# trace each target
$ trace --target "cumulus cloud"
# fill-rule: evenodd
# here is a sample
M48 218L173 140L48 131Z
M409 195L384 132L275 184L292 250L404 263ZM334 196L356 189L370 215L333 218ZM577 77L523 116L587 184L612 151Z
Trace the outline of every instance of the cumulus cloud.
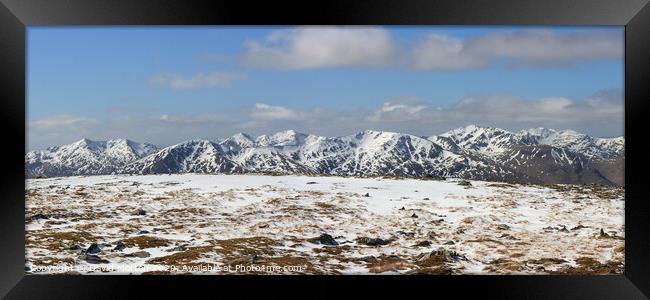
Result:
M246 52L243 58L245 63L255 66L266 67L272 67L284 69L301 69L348 66L379 66L393 63L397 49L388 32L383 29L372 27L298 27L300 28L277 30L272 32L262 41L249 40L245 45Z
M279 106L274 106L262 103L257 103L249 110L249 114L252 120L257 121L289 120L300 120L305 119L306 113L292 110L285 107Z
M201 73L190 76L186 76L178 74L158 74L149 78L149 84L156 86L162 86L167 87L173 90L190 90L204 88L229 86L233 82L241 78L241 75L235 73L221 72L216 71L209 73Z
M583 62L612 59L622 59L624 49L622 30L590 30L567 32L557 32L546 30L534 30L488 33L462 38L452 36L442 32L433 31L419 38L412 44L399 44L387 30L377 27L299 27L273 31L263 40L250 40L244 44L246 50L242 60L251 66L287 69L302 69L355 66L381 66L404 67L420 70L441 70L481 68L504 62L509 66L524 67L554 67L571 66Z
M526 31L492 33L461 39L439 34L430 34L414 45L411 51L411 67L417 69L459 69L478 68L492 65L503 59L513 66L570 66L582 62L609 59L622 59L624 47L622 31L595 31L555 32L544 30L530 30Z

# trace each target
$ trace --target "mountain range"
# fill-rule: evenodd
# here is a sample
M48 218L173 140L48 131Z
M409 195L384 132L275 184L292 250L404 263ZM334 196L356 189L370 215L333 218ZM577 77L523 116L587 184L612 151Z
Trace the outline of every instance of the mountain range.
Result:
M512 132L497 128L470 125L438 135L426 137L399 133L367 130L349 136L327 137L301 133L291 130L255 137L241 133L219 140L191 140L160 149L151 144L121 139L102 141L81 140L70 144L27 153L25 159L26 176L30 178L84 175L123 174L210 173L319 174L345 176L453 177L481 180L532 183L540 184L555 183L585 184L590 183L624 186L624 137L596 138L570 130L558 130L538 128Z

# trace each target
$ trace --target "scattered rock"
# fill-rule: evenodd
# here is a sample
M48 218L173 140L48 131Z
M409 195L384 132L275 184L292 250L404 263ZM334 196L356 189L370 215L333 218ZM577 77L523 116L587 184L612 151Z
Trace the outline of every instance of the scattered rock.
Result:
M39 213L30 217L28 221L36 221L44 219L48 219L50 218L46 215L41 213Z
M601 227L599 235L602 238L608 238L610 237L609 234L605 233L603 229Z
M456 243L454 241L450 240L447 241L443 244L446 245L453 245Z
M82 256L82 259L89 263L94 264L103 264L110 263L109 261L98 256L93 254L87 254Z
M448 263L454 263L463 260L468 260L465 256L460 254L455 251L450 251L440 247L439 249L428 253L422 253L416 256L415 260L420 263L427 262L439 264Z
M370 195L371 194L368 193L364 194L364 197L370 197Z
M317 182L311 181L309 182L305 183L309 185L312 184L317 184Z
M94 254L98 253L102 251L98 244L96 243L92 243L86 251L86 253L90 254Z
M378 261L378 259L371 255L369 256L362 257L353 259L357 261L362 261L370 263L373 263Z
M430 200L430 198L426 197L424 198L422 199L424 200Z
M560 232L567 233L570 231L565 227L567 226L563 226L559 231Z
M137 209L134 213L134 215L145 215L148 213L143 209Z
M570 229L573 231L576 230L585 229L583 228L588 228L588 226L584 226L580 224Z
M418 218L418 215L414 213L411 215L411 218Z
M500 224L498 225L497 225L496 229L501 230L509 230L510 228L511 227L505 224Z
M414 245L414 247L427 247L431 245L431 242L426 240L422 241L421 241Z
M150 232L146 230L142 230L137 233L139 234L149 234Z
M121 241L117 243L113 250L114 251L121 251L126 248L127 248L125 244Z
M126 255L124 255L128 257L132 257L145 258L150 257L150 253L146 251L139 251L132 253Z
M403 206L398 210L405 210L405 207Z
M265 223L266 224L262 224L258 225L258 228L268 228L269 226L269 224Z
M356 242L360 244L371 246L377 246L386 245L393 241L391 240L386 240L379 238L360 237L356 239Z
M331 235L327 234L321 234L319 237L308 240L313 243L319 243L325 245L333 246L337 246L339 244L338 243Z

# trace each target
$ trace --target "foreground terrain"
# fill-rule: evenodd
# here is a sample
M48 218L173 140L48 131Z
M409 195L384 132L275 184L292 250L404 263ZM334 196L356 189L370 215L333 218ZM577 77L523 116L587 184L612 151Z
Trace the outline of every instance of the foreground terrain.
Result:
M169 175L116 175L28 179L26 190L26 272L34 274L55 273L82 274L241 274L374 274L622 274L624 267L624 189L591 185L526 185L450 179L432 180L298 176L222 175L173 174Z

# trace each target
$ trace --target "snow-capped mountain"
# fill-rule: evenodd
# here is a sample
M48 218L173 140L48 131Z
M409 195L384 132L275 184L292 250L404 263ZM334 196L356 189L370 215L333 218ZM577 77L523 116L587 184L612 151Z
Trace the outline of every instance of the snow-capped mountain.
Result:
M126 165L139 159L147 156L157 151L156 146L146 143L138 143L124 139L117 139L106 141L94 141L87 139L83 139L68 145L51 147L45 150L39 151L33 151L26 154L25 163L28 176L33 177L39 176L48 177L78 175L90 175L111 174Z
M255 137L240 133L218 141L190 140L158 150L148 144L139 144L124 140L97 142L83 140L72 144L26 154L26 171L28 176L55 176L109 174L114 172L136 174L177 173L266 173L289 174L322 174L348 176L462 177L471 179L544 183L595 183L623 185L624 146L624 138L594 138L574 131L537 128L514 133L501 129L471 125L426 138L407 134L367 130L349 136L329 137L304 134L291 130Z
M238 173L244 171L241 167L226 157L226 154L219 144L206 140L191 140L164 148L157 152L144 158L127 165L122 169L122 173L152 174L167 173Z

